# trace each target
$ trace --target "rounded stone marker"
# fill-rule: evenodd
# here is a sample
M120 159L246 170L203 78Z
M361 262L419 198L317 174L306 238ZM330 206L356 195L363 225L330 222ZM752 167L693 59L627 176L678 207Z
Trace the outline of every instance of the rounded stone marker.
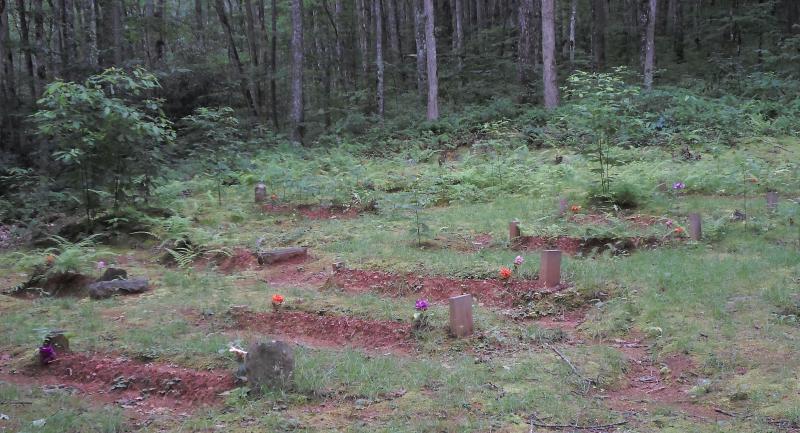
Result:
M521 234L520 231L519 225L519 221L518 220L514 220L509 223L509 241L513 241L519 238Z
M778 193L774 191L770 191L766 193L767 209L772 212L776 211L778 206Z
M689 234L691 239L697 241L701 239L702 235L702 221L701 217L699 213L691 213L688 215L689 221Z
M262 203L266 202L267 196L266 185L260 181L255 187L254 192L254 199L255 203Z
M291 385L294 365L293 350L290 345L282 341L273 340L268 342L257 342L250 346L244 364L245 375L252 391L257 392L273 389L288 389Z
M457 337L465 337L471 335L473 331L472 296L469 294L462 295L449 298L450 330L453 335Z

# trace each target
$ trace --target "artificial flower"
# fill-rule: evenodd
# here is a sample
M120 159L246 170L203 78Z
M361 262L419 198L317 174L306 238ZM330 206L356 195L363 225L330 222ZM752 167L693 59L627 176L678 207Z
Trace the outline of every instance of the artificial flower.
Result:
M509 279L512 275L512 270L506 267L501 267L499 273L501 279L505 280Z
M56 355L56 351L50 344L39 347L39 354L40 360L42 364L47 364L51 363L55 361Z
M517 256L514 261L514 265L517 266L519 266L523 264L524 262L524 258L521 256Z
M684 231L685 230L681 227L679 226L675 228L674 231L677 234L682 234Z
M278 294L274 294L272 297L272 303L276 305L279 305L283 303L284 299L284 298L282 295Z
M581 211L582 207L578 205L572 205L570 208L571 212L576 213Z
M428 309L429 305L429 304L427 299L418 299L415 304L415 309L419 311L424 311Z
M685 188L685 184L682 182L675 182L673 185L673 189L678 190L684 189Z

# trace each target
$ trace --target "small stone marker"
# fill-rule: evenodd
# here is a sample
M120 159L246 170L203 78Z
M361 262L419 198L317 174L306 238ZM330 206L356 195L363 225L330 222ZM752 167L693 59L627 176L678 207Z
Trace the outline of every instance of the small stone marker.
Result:
M262 203L266 202L267 196L266 185L260 181L255 187L254 194L254 199L255 203Z
M146 292L149 288L149 280L145 278L135 278L133 279L118 279L107 281L98 281L87 286L89 296L93 299L103 299L108 298L116 294L136 294Z
M543 250L541 256L540 277L547 288L559 286L561 282L561 256L562 254L560 250Z
M697 241L701 239L702 235L702 226L701 217L699 213L691 213L688 215L689 219L689 232L690 238Z
M471 335L473 332L472 295L467 294L462 295L449 298L450 332L457 337L465 337Z
M559 215L563 215L567 212L568 208L568 201L566 198L560 197L559 200Z
M49 345L53 347L57 353L64 353L70 351L69 338L65 335L64 331L56 330L57 331L52 331L47 334L44 340L44 345Z
M286 389L291 385L294 365L293 350L290 345L282 341L273 340L268 342L257 342L250 346L245 359L244 370L246 377L252 391L259 392L268 389Z
M768 210L772 212L776 212L778 205L778 193L773 191L769 191L766 195L767 207Z
M518 220L514 220L509 223L509 240L512 241L516 240L520 237L520 233L519 222Z
M307 247L288 247L286 248L279 248L268 250L257 251L255 254L259 265L270 264L276 263L299 257L307 257Z
M338 262L333 262L332 265L332 269L333 273L336 273L345 269L345 263L340 261Z

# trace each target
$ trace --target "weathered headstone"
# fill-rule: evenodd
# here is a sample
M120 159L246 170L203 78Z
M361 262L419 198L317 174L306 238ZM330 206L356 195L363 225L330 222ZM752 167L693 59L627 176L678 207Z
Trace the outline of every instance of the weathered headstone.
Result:
M559 286L561 282L561 258L562 254L560 250L545 250L541 252L540 269L540 277L544 284L547 288Z
M566 198L560 197L559 200L559 215L563 215L567 212L568 208L568 201Z
M778 193L774 191L770 191L766 193L767 208L769 211L774 212L777 210L778 204Z
M104 281L123 280L127 279L127 271L123 269L117 268L110 268L112 267L106 269L104 273L97 281Z
M45 338L43 343L46 347L48 345L53 347L59 354L71 351L70 350L69 340L63 331L59 330L55 330L48 333Z
M336 273L345 269L345 263L340 261L338 262L333 262L332 265L332 269L333 273Z
M135 294L147 291L149 287L149 280L144 278L136 278L134 279L120 279L108 281L98 281L89 285L87 288L90 297L94 299L104 299L116 294Z
M251 345L245 358L244 371L248 382L252 391L259 392L270 389L286 389L290 387L292 382L294 363L293 350L290 345L282 341L273 340L266 342L257 342Z
M262 203L266 202L267 198L267 194L266 185L260 182L255 186L254 193L254 199L255 203Z
M510 242L517 240L520 236L519 220L514 220L509 223L509 238Z
M450 330L455 337L463 337L471 335L473 332L472 295L468 294L452 297L449 300Z
M689 219L689 235L692 240L700 240L702 237L702 222L701 217L699 213L691 213L688 215Z

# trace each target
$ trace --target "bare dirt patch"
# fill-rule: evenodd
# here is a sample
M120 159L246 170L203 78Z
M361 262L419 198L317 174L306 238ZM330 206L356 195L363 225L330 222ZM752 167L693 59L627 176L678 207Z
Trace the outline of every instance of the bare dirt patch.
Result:
M308 313L299 311L278 311L269 313L253 312L235 308L232 312L237 328L253 330L276 336L288 337L317 345L330 346L344 346L351 345L371 349L389 349L410 350L414 344L411 333L411 325L406 323L360 319L346 316Z
M76 390L90 399L105 403L112 403L144 413L155 409L186 410L199 406L214 404L220 400L219 394L235 387L233 377L229 372L200 371L159 363L141 363L122 356L96 354L68 353L60 355L53 363L45 366L30 365L15 374L11 374L10 362L12 358L7 355L0 358L0 379L15 383L36 384L68 390Z
M257 269L258 265L257 259L253 252L244 248L235 248L231 254L232 255L221 254L214 258L219 270L224 273L230 274L242 271Z
M342 219L353 219L359 217L361 213L365 211L356 207L301 205L297 206L285 204L271 203L262 205L261 210L266 213L279 214L299 214L306 218L313 220Z
M599 237L579 238L563 236L555 237L527 236L521 236L511 243L511 249L524 251L533 250L556 249L570 255L588 255L602 252L608 250L615 254L623 254L636 249L647 248L654 248L662 244L665 240L654 237L638 237L616 238Z

